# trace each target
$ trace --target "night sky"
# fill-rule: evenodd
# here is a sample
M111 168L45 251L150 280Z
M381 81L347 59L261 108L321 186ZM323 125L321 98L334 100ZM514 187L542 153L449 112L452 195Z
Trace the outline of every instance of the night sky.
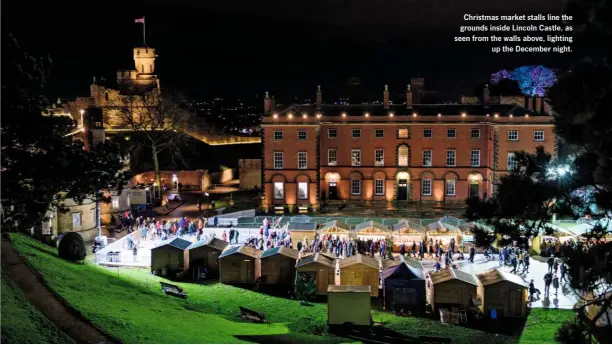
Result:
M70 97L88 95L88 87L94 75L114 78L115 69L133 69L131 47L142 43L142 25L133 23L136 17L147 16L147 43L158 50L159 57L157 66L162 86L180 90L190 96L198 98L219 96L252 98L266 90L282 98L292 96L313 97L316 85L321 83L326 99L341 95L349 77L360 77L367 92L382 93L384 83L389 85L391 91L403 92L411 76L425 77L425 87L449 98L472 93L475 85L497 70L528 64L541 64L557 68L568 67L575 56L571 54L493 54L487 44L451 42L465 14L561 13L565 4L560 0L308 0L145 1L37 2L21 0L2 3L2 29L15 35L27 51L36 54L49 54L54 62L48 93L51 97Z

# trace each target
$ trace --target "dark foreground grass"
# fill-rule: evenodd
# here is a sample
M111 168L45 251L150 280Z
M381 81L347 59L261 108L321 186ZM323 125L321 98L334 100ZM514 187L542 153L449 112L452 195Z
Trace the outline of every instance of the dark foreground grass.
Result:
M522 344L545 344L556 343L555 339L555 335L557 331L564 322L570 320L574 317L575 312L571 310L551 309L532 309L528 318L524 329L519 341Z
M8 277L2 269L1 280L1 342L5 344L30 343L40 344L51 343L74 343L74 341L48 321L44 315L34 307L30 303L22 292Z
M345 343L354 341L324 332L327 319L327 304L315 303L311 306L301 306L299 301L280 298L221 284L204 285L180 283L189 297L186 301L165 295L160 291L159 282L165 280L151 275L147 270L129 269L105 269L92 264L75 265L59 259L54 254L55 250L23 235L13 235L12 242L16 249L25 256L31 266L41 273L47 285L98 327L125 343L242 343L246 342L279 343ZM518 341L516 337L497 336L481 331L463 327L444 325L435 320L407 317L398 317L388 313L372 311L373 319L377 322L383 321L389 329L411 337L427 336L446 337L461 343L512 343ZM265 313L271 323L262 325L243 322L238 318L239 305Z

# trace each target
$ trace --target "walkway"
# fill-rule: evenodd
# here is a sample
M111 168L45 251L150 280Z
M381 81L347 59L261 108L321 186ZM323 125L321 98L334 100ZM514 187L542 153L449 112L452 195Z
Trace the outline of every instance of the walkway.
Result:
M3 238L1 242L1 253L2 265L12 280L22 291L31 304L43 313L56 327L64 332L73 339L77 343L90 343L94 344L107 343L119 343L102 332L69 308L52 292L39 279L36 273L31 270L16 250L10 245L10 241Z

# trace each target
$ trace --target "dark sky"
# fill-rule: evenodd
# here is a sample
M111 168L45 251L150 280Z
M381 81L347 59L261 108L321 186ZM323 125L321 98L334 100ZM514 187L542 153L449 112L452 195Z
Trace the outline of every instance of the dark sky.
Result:
M564 6L563 0L315 0L129 1L92 1L70 2L21 0L2 3L2 28L5 33L12 32L29 52L40 54L49 54L54 62L49 90L49 96L73 97L87 94L93 75L113 77L116 69L133 68L131 48L142 42L142 26L133 22L135 18L145 15L147 23L147 43L158 50L159 57L157 66L163 87L173 87L195 97L220 96L251 97L266 90L278 95L313 96L316 84L322 84L325 95L339 94L348 77L360 77L367 91L382 93L383 85L389 84L391 90L403 91L411 76L425 77L425 87L449 97L472 93L475 84L497 70L527 64L543 64L553 67L566 67L573 57L569 54L493 54L487 44L453 42L464 13L479 14L549 13L560 14Z

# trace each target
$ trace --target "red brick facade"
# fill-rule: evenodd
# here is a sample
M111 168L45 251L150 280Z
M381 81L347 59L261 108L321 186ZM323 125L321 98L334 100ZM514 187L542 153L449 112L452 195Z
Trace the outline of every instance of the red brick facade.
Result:
M290 212L307 207L316 211L321 200L329 199L380 202L410 201L423 202L462 202L471 194L485 197L492 194L494 183L500 176L508 173L509 153L522 150L532 152L539 146L554 154L556 147L551 118L515 105L419 105L403 106L294 106L282 112L267 115L263 122L263 162L264 208L286 207Z

